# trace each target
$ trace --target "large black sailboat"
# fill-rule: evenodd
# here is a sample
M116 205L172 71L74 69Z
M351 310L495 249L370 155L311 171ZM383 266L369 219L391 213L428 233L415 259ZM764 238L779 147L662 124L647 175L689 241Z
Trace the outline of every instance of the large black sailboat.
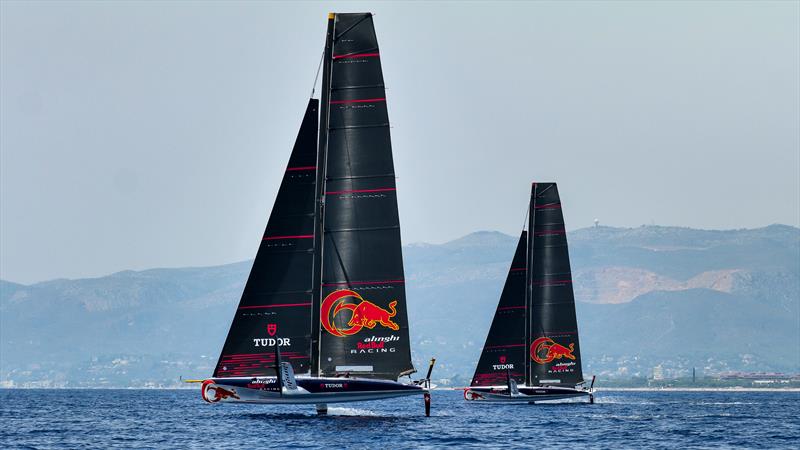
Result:
M571 273L565 228L558 189L556 183L533 183L529 206L527 231L522 231L513 259L493 320L470 387L463 392L466 400L501 402L532 402L586 396L593 402L593 385L584 388Z
M372 16L368 13L329 15L323 60L321 100L310 100L258 252L212 378L202 380L201 397L208 402L295 403L317 404L317 411L324 414L328 403L368 400L424 394L427 414L431 400L428 391L431 366L425 379L412 382L409 375L415 372L411 359L396 190L389 125L380 56ZM398 381L408 375L407 383Z

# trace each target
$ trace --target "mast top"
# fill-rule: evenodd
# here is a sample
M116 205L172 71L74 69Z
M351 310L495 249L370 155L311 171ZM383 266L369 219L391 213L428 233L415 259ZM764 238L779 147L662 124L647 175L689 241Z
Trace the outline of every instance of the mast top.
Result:
M328 19L334 19L335 15L336 14L332 12L328 14Z

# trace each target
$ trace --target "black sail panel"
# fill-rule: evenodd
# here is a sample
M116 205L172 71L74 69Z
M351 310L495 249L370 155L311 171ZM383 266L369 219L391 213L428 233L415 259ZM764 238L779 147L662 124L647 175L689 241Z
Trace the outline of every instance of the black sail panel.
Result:
M523 384L525 380L525 364L527 356L527 350L525 330L526 307L525 296L525 286L527 233L523 231L518 243L504 287L472 381L470 386L491 386L506 385L509 373L519 384Z
M310 342L311 332L313 247L317 144L318 100L311 99L309 103L271 214L213 377L257 376L274 374L275 357L274 352L276 341L280 346L283 360L290 362L297 374L310 371Z
M535 183L532 189L529 229L531 244L529 248L529 271L531 314L529 353L530 378L529 385L574 385L583 381L574 297L566 234L558 189L556 183Z
M361 377L395 379L402 373L412 369L410 350L397 200L388 118L379 51L371 14L337 14L334 19L333 48L330 59L329 102L324 208L324 224L320 305L320 345L319 366L321 376L348 373Z

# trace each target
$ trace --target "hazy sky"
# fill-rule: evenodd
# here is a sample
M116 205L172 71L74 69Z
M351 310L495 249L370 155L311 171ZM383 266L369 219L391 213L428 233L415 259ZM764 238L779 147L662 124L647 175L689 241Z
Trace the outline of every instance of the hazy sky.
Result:
M24 3L0 2L0 278L24 283L59 277L97 276L124 269L219 264L251 258L255 253L301 120L323 46L327 11L374 11L386 83L404 242L443 242L476 230L491 229L516 234L522 226L531 180L558 181L569 230L589 226L595 218L608 225L632 227L650 223L706 228L758 227L774 223L800 224L800 2L546 3L228 3L150 2Z

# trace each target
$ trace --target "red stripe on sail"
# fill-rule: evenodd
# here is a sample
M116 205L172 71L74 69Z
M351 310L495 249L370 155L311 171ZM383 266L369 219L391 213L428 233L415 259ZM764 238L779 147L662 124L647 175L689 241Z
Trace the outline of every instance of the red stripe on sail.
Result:
M558 203L552 203L554 204L536 205L535 204L535 209L560 209L562 204Z
M265 237L261 240L271 240L292 239L309 239L314 237L314 235L287 235L285 236L275 236Z
M312 170L316 170L316 166L304 166L300 167L290 167L285 170L287 171L297 171Z
M355 190L333 191L326 192L325 194L329 194L333 195L337 194L360 193L383 192L396 191L396 188L379 188L377 189L371 189Z
M330 101L330 104L337 104L358 103L365 103L385 101L387 100L384 98L371 98L369 99L364 99L342 100L334 100Z
M333 60L340 59L350 58L369 57L378 57L380 53L376 52L375 53L371 53L351 54L333 55Z
M245 359L249 360L264 359L271 359L275 358L275 353L236 353L232 355L226 355L221 358L224 359L228 359L240 361L244 362ZM291 352L287 353L281 352L281 355L291 356L292 355L298 355L299 353L295 352Z
M553 235L562 235L566 233L566 231L564 230L549 230L551 231L546 231L534 232L535 237L536 236Z
M523 306L511 306L509 307L501 307L497 308L498 311L505 310L520 309L524 309L527 307Z
M307 306L311 306L313 303L293 303L291 304L276 304L270 305L248 306L243 306L237 309L256 309L265 308L286 307Z
M383 281L372 281L350 282L324 283L321 285L324 287L334 286L351 285L367 285L390 284L395 284L404 283L404 280L385 280Z
M523 267L524 268L511 268L510 271L524 271L527 269Z

